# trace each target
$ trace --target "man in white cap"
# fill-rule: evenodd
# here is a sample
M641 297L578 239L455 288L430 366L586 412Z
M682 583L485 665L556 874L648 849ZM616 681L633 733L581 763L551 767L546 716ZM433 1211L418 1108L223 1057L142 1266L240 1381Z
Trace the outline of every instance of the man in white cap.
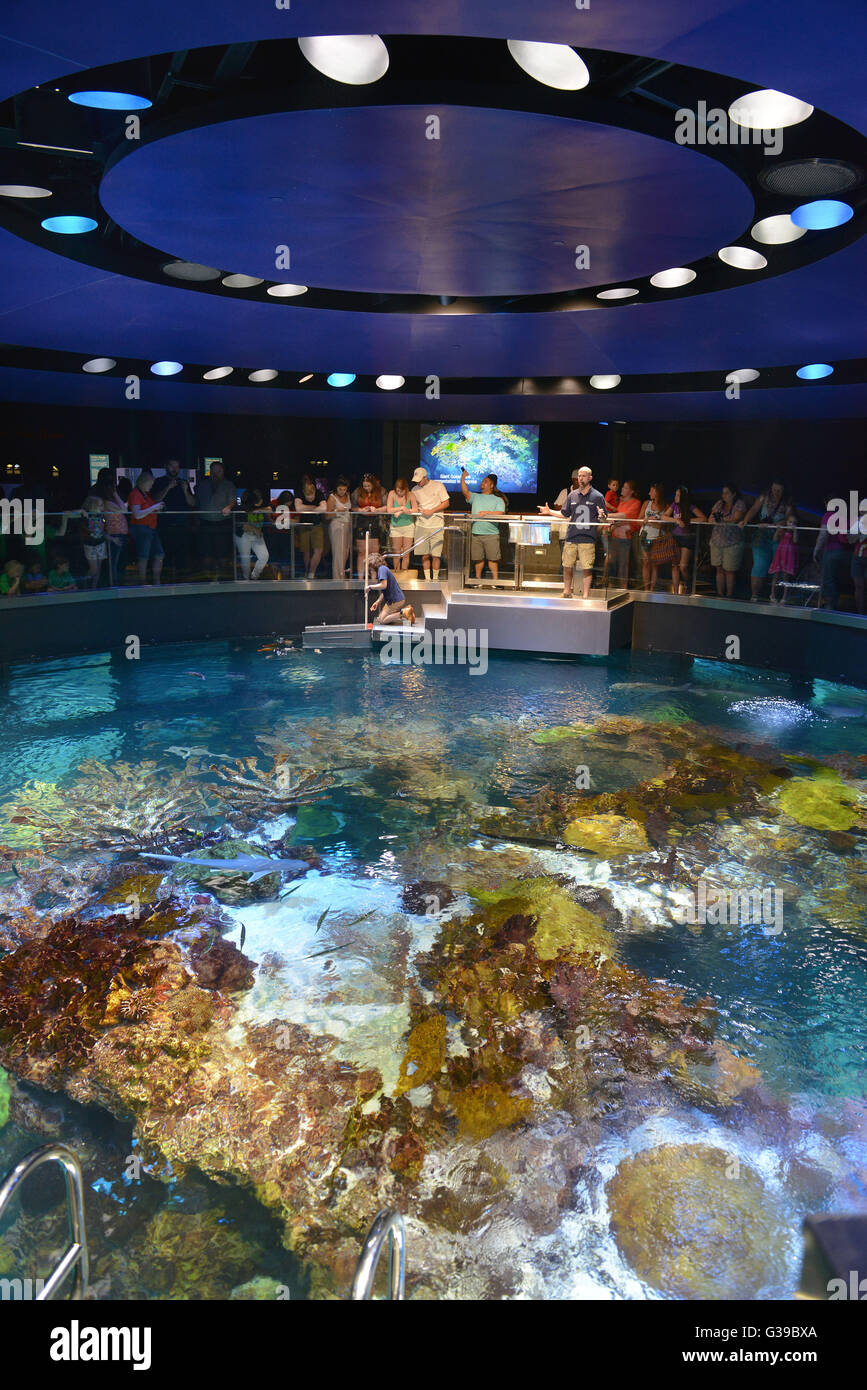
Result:
M441 482L429 479L426 469L419 466L412 475L412 494L419 505L415 528L415 540L414 553L421 556L425 579L438 579L443 546L445 519L441 514L448 510L449 498L447 490Z

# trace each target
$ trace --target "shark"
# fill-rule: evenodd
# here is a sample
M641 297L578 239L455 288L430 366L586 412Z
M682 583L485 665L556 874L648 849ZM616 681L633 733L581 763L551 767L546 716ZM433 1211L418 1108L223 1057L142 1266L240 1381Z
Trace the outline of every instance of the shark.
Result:
M141 852L144 857L169 862L173 864L203 867L218 871L250 873L251 884L273 873L287 874L307 870L310 866L306 861L297 859L268 858L264 856L240 855L234 858L213 859L186 857L148 852Z

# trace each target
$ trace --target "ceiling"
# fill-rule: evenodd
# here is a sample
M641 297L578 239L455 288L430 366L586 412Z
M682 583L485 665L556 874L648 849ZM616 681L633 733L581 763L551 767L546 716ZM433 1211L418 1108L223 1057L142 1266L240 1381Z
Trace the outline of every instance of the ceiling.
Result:
M435 82L424 67L417 85L347 87L313 75L304 102L294 100L297 66L286 69L287 110L186 112L109 163L99 185L99 200L112 225L102 264L73 259L79 249L0 228L0 344L22 350L21 366L0 365L0 399L114 406L124 403L124 359L176 359L186 370L168 381L143 376L139 408L314 415L521 420L838 417L867 415L867 383L840 379L848 359L863 359L867 246L860 219L846 232L810 233L793 248L770 248L773 274L703 275L687 293L642 292L634 303L599 304L593 290L715 255L726 244L748 245L755 201L740 167L651 133L673 110L663 100L671 74L636 75L658 103L637 128L615 122L574 118L528 78L497 105L472 94L476 71L480 93L499 72L467 60L472 40L514 38L571 44L580 52L599 51L609 98L634 57L706 71L709 91L773 87L811 102L824 117L822 157L843 158L846 126L867 136L867 89L859 56L867 49L867 8L858 0L608 0L580 11L561 0L441 0L430 40ZM147 6L6 2L0 39L0 102L21 114L25 92L40 87L39 141L66 145L87 130L98 145L103 114L80 116L65 99L70 79L102 65L124 64L132 85L152 54L174 63L194 108L196 75L223 70L237 57L234 92L252 86L266 45L302 34L354 33L360 26L358 0L293 0L286 10L228 0L151 0ZM346 293L345 308L267 298L263 287L234 293L217 282L197 287L132 272L117 255L134 244L226 271ZM381 33L397 55L403 35L427 35L429 8L402 0L371 0L362 7L365 30ZM725 395L726 372L791 366L787 387L745 386L736 401ZM326 387L325 373L415 377L400 391ZM19 180L38 182L39 154L6 143ZM838 363L837 380L797 381L797 365ZM291 374L291 384L236 385L261 366ZM462 383L435 404L417 384L432 376ZM103 354L120 362L116 375L81 374L80 363ZM585 379L600 372L620 374L623 389L595 392ZM233 383L201 381L204 368L226 363L237 367ZM424 122L435 93L440 139L424 139ZM719 389L692 389L688 374L719 373ZM55 370L36 369L24 350L56 353ZM802 249L819 237L831 250L801 264ZM401 296L429 297L434 306L404 312ZM291 270L275 270L275 248L292 247ZM63 171L55 160L59 182L49 211L73 211L60 203ZM548 310L520 296L564 297ZM538 379L568 379L575 388L548 390ZM653 389L628 390L633 376L653 377ZM509 62L504 43L477 52ZM849 198L863 217L863 186ZM562 306L579 289L582 307Z

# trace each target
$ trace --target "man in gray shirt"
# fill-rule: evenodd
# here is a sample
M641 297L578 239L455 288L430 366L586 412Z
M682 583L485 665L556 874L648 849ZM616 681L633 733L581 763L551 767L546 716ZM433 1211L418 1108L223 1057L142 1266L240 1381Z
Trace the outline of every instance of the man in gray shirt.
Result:
M232 513L237 504L237 492L234 484L226 479L223 464L216 462L211 465L209 476L198 487L196 497L201 524L200 537L203 562L211 578L229 577L232 572L233 532Z

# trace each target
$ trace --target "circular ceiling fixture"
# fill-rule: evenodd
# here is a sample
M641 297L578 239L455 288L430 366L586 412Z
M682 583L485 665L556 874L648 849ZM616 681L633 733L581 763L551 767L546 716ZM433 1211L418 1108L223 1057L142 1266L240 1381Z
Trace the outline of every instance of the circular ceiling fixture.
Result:
M110 110L142 110L152 107L152 102L147 98L133 94L111 91L80 91L68 94L68 100L75 105L97 109Z
M52 190L33 185L3 184L0 188L0 196L15 198L37 199L52 196Z
M640 293L639 288L629 287L618 287L598 292L596 298L602 300L622 300L636 296Z
M725 380L727 384L747 384L758 379L760 375L759 371L755 369L737 369L727 374Z
M185 261L171 261L162 266L163 273L175 279L194 282L205 282L220 278L221 272L215 268Z
M510 53L517 64L529 75L542 84L561 90L573 91L582 89L590 83L590 73L584 61L574 49L568 45L554 43L508 40L507 45Z
M611 374L607 375L594 375L589 378L591 387L598 390L607 390L616 388L621 383L621 376L616 374Z
M300 385L305 383L313 379L313 373L309 373L304 376L300 378L298 384Z
M860 183L863 177L863 172L849 164L837 160L815 158L795 161L782 165L772 165L759 172L758 179L762 187L775 194L804 198L827 196L836 192L842 192Z
M281 283L270 286L267 290L268 295L277 298L287 298L299 296L308 292L308 287L300 284Z
M173 376L179 374L183 369L183 364L175 361L167 360L163 360L152 364L150 368L151 372L155 375L163 377Z
M96 374L107 372L117 366L116 360L109 357L98 357L85 362L82 366L82 370L87 373Z
M816 380L825 378L833 374L834 370L833 366L823 363L807 364L796 371L796 375L803 380Z
M380 389L388 391L399 389L405 385L405 377L396 375L381 375L376 378L376 386Z
M73 215L65 215L42 219L41 226L47 231L63 235L78 235L90 232L97 228L98 223L90 217Z
M356 374L334 372L327 376L327 385L337 388L341 388L351 385L356 379Z
M755 223L751 230L751 235L754 240L762 244L775 245L785 244L797 240L804 235L806 229L796 225L788 214L780 214L766 217Z
M377 81L383 77L389 66L388 50L379 35L339 35L334 36L300 37L298 43L303 55L314 68L331 79L349 85L366 85Z
M814 109L812 105L773 89L761 89L744 94L728 107L728 116L737 124L753 130L773 131L799 124L812 115Z
M728 265L734 268L754 271L764 269L768 264L766 256L752 249L734 245L721 248L718 253L719 259Z
M241 289L252 288L263 283L263 278L241 274L231 274L222 278L222 283L224 287L232 289Z
M248 374L248 380L255 383L262 383L274 380L278 375L277 369L259 369L253 371Z
M677 288L690 283L696 279L696 272L690 268L678 267L659 272L650 277L650 283L657 288Z
M791 219L796 226L809 230L825 230L843 225L854 217L854 209L847 203L835 200L818 200L800 205L791 214Z
M232 374L234 369L230 366L222 366L206 371L203 375L203 380L209 381L222 379Z

